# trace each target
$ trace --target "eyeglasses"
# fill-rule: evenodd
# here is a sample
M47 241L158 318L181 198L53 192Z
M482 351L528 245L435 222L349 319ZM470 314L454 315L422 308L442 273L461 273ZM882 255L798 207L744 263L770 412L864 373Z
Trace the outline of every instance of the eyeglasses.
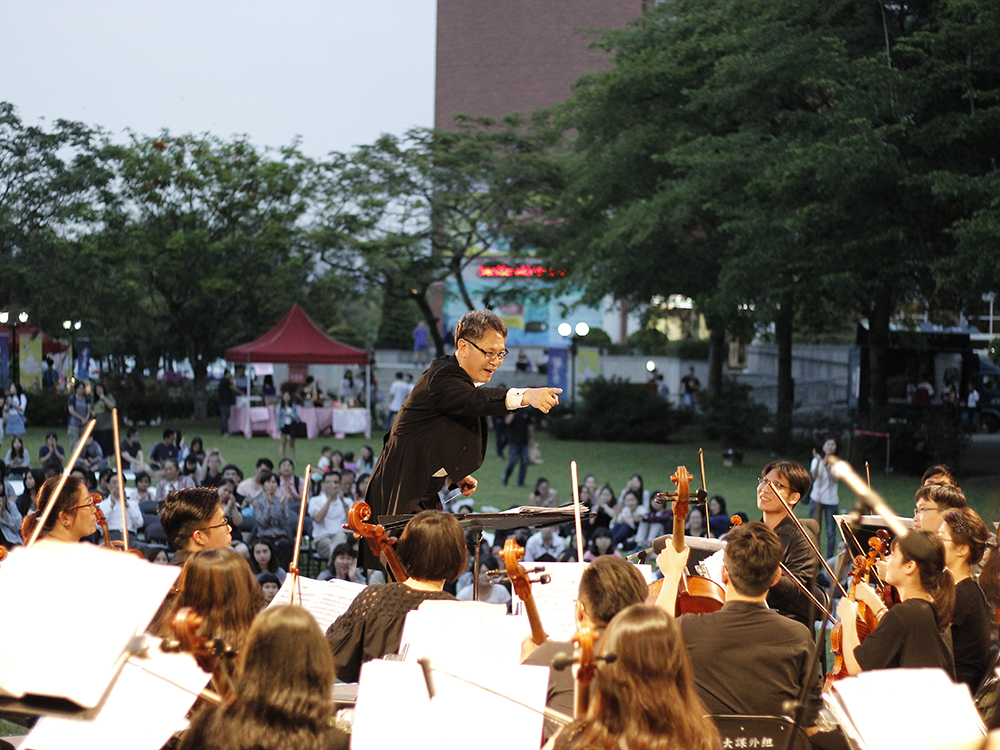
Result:
M67 512L76 510L82 508L89 507L94 508L96 507L96 503L93 499L89 499L86 503L71 507L71 508L67 509Z
M940 511L941 509L935 506L933 507L923 507L925 508L915 507L913 514L915 518L927 512Z
M769 485L776 489L789 489L788 485L784 485L774 481L768 479L764 477L760 477L757 483L758 488L764 485Z
M223 522L218 524L207 527L196 529L197 530L205 531L206 532L217 528L228 527L232 528L228 520L224 520Z
M475 343L468 339L463 338L463 340L470 344L486 356L488 360L502 362L509 352L506 348L499 352L491 352L483 349Z

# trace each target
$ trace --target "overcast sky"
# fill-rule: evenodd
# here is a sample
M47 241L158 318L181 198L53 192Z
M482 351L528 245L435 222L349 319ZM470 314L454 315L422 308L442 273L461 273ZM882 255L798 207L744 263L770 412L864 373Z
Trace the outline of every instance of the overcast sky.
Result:
M0 0L0 101L12 101L25 123L62 118L82 121L120 135L126 128L152 135L167 127L173 134L210 132L223 138L246 133L256 145L282 146L300 134L304 151L312 157L374 141L382 132L400 133L413 126L433 126L436 0L16 0Z

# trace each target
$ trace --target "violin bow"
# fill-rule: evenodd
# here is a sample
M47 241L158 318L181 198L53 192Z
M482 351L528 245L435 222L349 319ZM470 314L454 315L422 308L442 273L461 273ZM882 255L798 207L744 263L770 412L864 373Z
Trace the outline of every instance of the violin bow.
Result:
M304 477L302 489L300 497L300 505L295 543L292 563L290 564L289 572L293 577L290 587L291 593L290 604L295 604L295 594L300 574L299 565L301 542L303 534L304 516L307 505L310 484L312 472L312 468L311 464L307 464ZM301 592L299 598L301 604Z
M812 603L832 624L838 621L819 601L794 573L791 572L783 562L779 562L779 567L782 572L792 583L796 585L799 589Z
M55 505L54 499L58 498L75 465L81 454L85 444L92 432L97 421L91 419L86 425L74 450L69 461L65 465L63 472L52 496L53 501L49 502L37 520L33 534L25 546L27 548L32 547L40 535L42 529Z
M781 495L774 483L765 477L764 480L767 481L772 490L795 525L833 581L834 581L844 597L849 599L849 594L844 588L832 570L820 551L817 544L806 531L792 509Z
M584 550L581 514L581 508L579 495L578 472L577 463L574 459L570 464L571 476L571 482L574 505L575 526L576 530L577 540L578 561L583 563Z
M127 523L127 517L125 503L125 479L123 475L121 448L117 408L112 408L113 437L115 449L116 470L118 481L118 491L123 530L122 534L124 547L123 548L124 552L129 552L129 537Z
M711 539L713 538L710 521L710 513L708 507L706 477L703 448L699 448L698 452L701 475L702 491L705 497L704 514L707 538Z

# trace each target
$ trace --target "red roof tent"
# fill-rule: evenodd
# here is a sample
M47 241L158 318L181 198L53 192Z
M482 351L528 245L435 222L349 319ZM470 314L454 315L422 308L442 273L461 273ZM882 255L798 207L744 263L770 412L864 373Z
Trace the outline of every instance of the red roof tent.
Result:
M287 314L268 332L255 341L226 349L225 359L230 362L300 364L368 364L368 352L340 343L319 329L299 305L295 303Z

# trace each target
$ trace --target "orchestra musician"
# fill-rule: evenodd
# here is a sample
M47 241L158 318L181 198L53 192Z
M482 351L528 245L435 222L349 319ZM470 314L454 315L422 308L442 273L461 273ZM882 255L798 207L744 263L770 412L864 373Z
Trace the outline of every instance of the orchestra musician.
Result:
M967 507L967 500L960 488L949 484L924 484L915 493L914 530L935 532L939 530L943 515L947 510Z
M62 478L57 476L44 481L36 497L37 511L25 517L22 527L22 534L26 543L34 532L36 521L50 504L54 505L39 535L39 539L44 538L75 543L96 533L96 504L84 482L73 476L68 476L57 497L55 493Z
M612 556L599 556L584 569L580 579L574 615L577 627L596 630L598 634L603 632L612 618L627 607L645 602L648 594L647 584L637 567L620 558ZM571 669L556 670L550 667L546 706L569 716L573 715L574 701L574 681ZM573 653L573 643L547 640L536 648L529 635L522 644L522 664L548 666L559 653ZM549 739L559 726L547 717L542 741Z
M775 461L765 466L757 488L757 505L763 514L763 522L778 535L783 549L783 562L790 572L807 587L812 588L820 564L815 549L817 523L811 519L802 519L801 524L812 539L812 546L789 516L786 506L794 512L796 504L804 497L808 497L811 482L809 472L797 463L789 461ZM813 605L807 596L788 578L782 577L771 587L766 600L770 608L807 626L811 625Z
M985 523L976 512L968 508L946 510L939 531L944 547L946 564L955 580L955 606L952 619L951 634L957 681L967 684L974 695L982 682L989 666L996 625L993 613L978 582L972 575L972 566L978 564L983 558L990 536ZM992 554L979 576L981 581L1000 577L1000 555Z
M546 413L558 403L559 388L504 389L484 387L504 361L507 326L499 316L487 309L466 312L455 327L455 355L436 359L419 379L400 410L385 440L383 450L371 476L366 497L374 516L411 514L423 509L441 508L438 493L445 484L455 485L468 497L475 492L477 481L472 475L483 464L487 443L487 417L503 415L530 405Z
M808 683L809 708L804 718L807 733L813 734L820 703L821 681L814 661L815 647L809 629L804 625L769 609L766 602L769 591L782 575L779 566L784 552L778 535L763 523L755 522L733 528L727 536L722 573L727 601L722 609L711 613L681 615L679 622L691 661L699 696L710 714L766 715L773 716L784 715L784 702L798 700L803 685ZM667 544L656 560L665 580L657 604L670 614L674 614L676 595L682 572L687 564L688 548L679 553Z
M697 694L690 663L680 629L675 619L657 607L636 604L626 608L611 620L596 648L598 658L588 713L568 725L545 747L560 750L617 750L621 748L647 748L651 750L714 750L721 745L718 733ZM613 660L601 660L611 654L616 655Z
M923 531L914 533L923 536L917 549L928 548L918 556L908 554L898 537L893 540L886 570L885 581L897 588L901 602L887 610L877 592L867 583L859 582L856 586L857 598L880 616L878 625L860 644L856 622L858 603L846 597L840 600L837 611L843 626L842 637L844 662L849 674L854 675L864 670L890 668L942 668L955 680L954 660L945 636L951 623L955 600L955 585L950 571L946 569L944 544L937 533Z
M172 564L183 564L191 554L203 550L229 547L232 541L231 526L220 503L217 489L204 487L177 490L168 494L158 505L158 512L163 530L177 550L172 560Z
M307 611L297 606L276 606L261 613L251 627L239 658L233 698L220 706L204 706L194 717L180 744L180 750L345 750L349 747L349 735L329 725L335 707L331 697L335 676L333 659L319 627Z
M442 590L446 581L455 581L467 568L467 551L464 534L457 519L440 511L426 510L415 515L407 524L395 547L396 554L409 576L404 582L392 582L367 586L354 600L346 612L330 625L326 637L333 652L338 677L345 682L357 682L362 662L398 652L406 614L428 599L455 600L455 596Z

